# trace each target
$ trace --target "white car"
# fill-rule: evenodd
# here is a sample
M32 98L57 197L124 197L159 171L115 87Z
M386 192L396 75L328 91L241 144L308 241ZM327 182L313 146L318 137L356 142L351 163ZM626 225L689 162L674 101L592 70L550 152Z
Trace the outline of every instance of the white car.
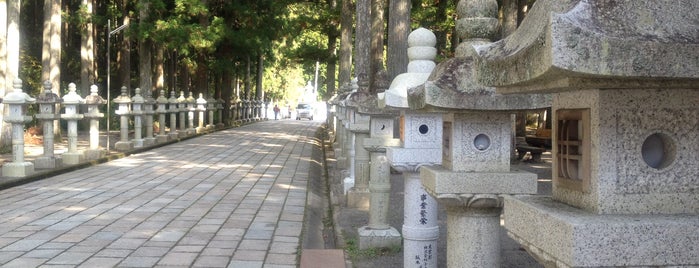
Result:
M312 105L308 103L299 103L296 108L296 120L300 120L302 118L313 120L313 118L314 110Z

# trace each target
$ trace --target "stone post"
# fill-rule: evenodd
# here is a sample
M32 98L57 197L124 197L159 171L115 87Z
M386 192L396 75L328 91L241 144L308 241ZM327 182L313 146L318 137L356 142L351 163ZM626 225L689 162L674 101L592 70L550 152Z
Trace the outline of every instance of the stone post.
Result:
M208 116L207 115L208 122L206 126L206 130L208 131L212 131L215 129L214 116L216 113L218 108L217 104L218 104L216 99L212 97L210 97L205 101L207 102L207 106Z
M198 113L198 119L197 124L196 133L204 133L207 129L204 124L205 120L205 115L207 111L207 103L206 99L203 98L203 94L201 92L196 100L196 110ZM213 112L213 109L209 111Z
M145 98L141 97L141 89L136 87L135 91L135 95L131 98L132 102L132 109L131 113L134 117L134 138L132 141L134 145L134 148L139 148L144 146L144 141L142 137L143 115L143 106L145 102Z
M393 124L395 116L388 114L372 114L370 120L370 137L364 139L363 145L366 150L370 152L370 173L369 186L370 194L369 221L368 225L359 228L358 232L360 249L401 246L401 234L394 228L388 224L389 205L391 188L390 177L390 166L386 154L386 148L400 146L400 139L393 139Z
M180 91L180 95L177 99L178 103L179 117L178 137L181 138L188 136L186 125L187 117L186 115L188 110L186 106L187 106L187 101L185 96L184 95L184 91Z
M436 54L436 36L430 31L422 27L413 31L408 38L409 47L408 52L410 62L407 67L408 72L398 75L392 82L389 88L384 95L379 95L379 106L387 106L401 109L400 126L400 138L402 147L388 147L386 152L388 160L392 167L402 172L405 180L404 221L402 229L404 241L404 267L437 267L437 240L439 236L439 227L437 221L437 201L426 192L420 181L419 172L421 167L441 164L442 146L442 114L419 111L409 111L407 96L408 89L420 86L426 82L435 65L433 61Z
M120 141L115 143L115 149L119 151L127 151L133 149L134 143L128 140L129 134L128 135L129 130L128 125L129 121L131 98L127 94L127 89L124 85L121 89L121 95L113 100L118 106L115 114L120 115Z
M22 80L16 78L13 82L14 90L4 96L3 101L9 111L7 116L3 120L12 125L12 162L3 164L2 169L2 175L5 177L25 177L34 173L34 164L25 160L24 155L24 124L31 121L31 116L25 116L26 105L34 103L36 100L22 91Z
M477 48L477 80L495 88L499 94L512 94L552 92L552 196L509 196L504 198L504 225L509 235L546 267L699 267L697 248L699 244L699 138L699 108L699 35L697 29L698 1L623 1L619 2L538 0L517 30L506 39Z
M146 95L144 96L143 113L143 119L145 131L145 136L143 140L144 146L151 146L155 144L156 140L153 132L154 126L154 122L153 117L155 113L154 109L154 105L156 105L156 101L152 96L152 91L145 91Z
M79 120L83 119L83 115L79 113L79 105L84 103L84 99L76 93L76 86L74 83L70 83L68 88L69 92L63 98L63 105L65 109L65 113L60 115L62 119L67 121L67 127L68 135L67 133L68 151L62 154L62 160L64 164L72 165L82 163L85 159L84 152L77 149L78 135L77 125Z
M37 157L34 163L36 169L54 169L62 164L61 158L55 157L54 152L54 132L53 130L54 120L58 120L60 117L56 110L56 105L60 103L62 99L52 92L52 85L49 81L45 81L43 85L45 90L36 99L36 103L39 104L39 112L34 116L42 122L43 130L43 156Z
M346 164L348 176L344 178L343 182L344 186L345 195L353 186L354 188L356 171L355 165L356 163L355 153L356 155L356 149L355 145L356 141L356 135L351 130L351 125L354 120L354 110L347 106L345 106L346 120L344 121L347 138L345 141L345 143L343 151L346 151L345 157L347 164Z
M187 115L187 128L186 130L188 135L195 135L197 132L195 127L195 123L196 99L194 98L194 94L191 90L189 95L186 99Z
M104 113L100 113L100 105L106 104L106 100L99 96L98 92L98 88L95 84L90 87L91 94L85 97L85 102L87 106L87 113L84 114L84 118L88 119L90 123L89 136L89 148L85 152L86 160L93 160L101 158L106 155L106 150L100 147L99 140L99 120L104 117Z
M159 130L158 134L156 137L156 143L166 143L169 139L169 135L166 134L166 127L167 125L166 118L168 111L166 108L169 102L168 98L165 95L165 90L160 90L158 98L156 99L157 107L156 111L155 111L158 116ZM171 133L173 124L170 124L171 128Z
M170 122L169 126L170 130L168 136L170 140L176 140L179 136L177 129L177 119L179 111L179 107L178 106L179 102L176 96L175 90L170 91L170 98L168 98L168 108L167 110L169 114Z

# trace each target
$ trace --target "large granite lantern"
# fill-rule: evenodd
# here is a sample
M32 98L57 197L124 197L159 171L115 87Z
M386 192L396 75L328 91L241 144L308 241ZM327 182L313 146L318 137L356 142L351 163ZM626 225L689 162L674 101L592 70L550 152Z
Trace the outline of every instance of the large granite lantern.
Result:
M128 132L129 116L131 113L130 109L131 99L127 94L127 89L124 85L121 89L121 93L118 97L113 100L118 106L115 114L120 115L120 140L115 143L115 149L121 151L127 151L133 149L134 143L128 140L129 135Z
M100 106L106 104L106 100L99 96L98 92L98 88L95 84L90 87L90 95L85 97L85 103L87 106L87 113L84 114L84 118L88 119L90 123L89 134L89 148L85 152L86 160L93 160L101 158L106 155L106 151L104 148L100 148L99 141L99 120L104 117L104 114L100 112Z
M160 90L158 98L155 100L157 107L155 111L158 116L159 129L158 133L156 137L156 143L164 143L169 140L169 136L166 132L167 120L167 115L168 111L167 106L169 104L169 100L165 95L165 90ZM170 123L171 130L173 125Z
M438 206L437 201L426 192L420 181L418 170L426 166L441 164L442 146L442 114L426 111L407 110L408 106L407 92L409 88L419 86L425 82L435 65L433 60L436 55L436 36L430 31L422 27L413 31L408 38L408 55L410 59L406 73L396 76L384 96L379 96L379 104L385 103L385 106L400 109L400 141L401 147L387 147L386 152L388 161L393 168L402 172L405 180L404 221L402 228L404 243L404 267L437 267L437 240L439 236L439 228L437 220Z
M83 151L77 149L78 138L77 127L77 122L85 117L84 115L79 113L79 105L84 103L84 99L76 92L76 86L74 83L70 83L68 88L69 92L63 98L63 104L65 113L60 115L62 119L67 121L67 125L68 151L62 154L62 159L63 163L71 165L78 164L85 160L85 155Z
M141 89L136 87L135 91L135 95L131 98L132 106L131 114L133 115L134 119L134 138L132 141L134 145L134 148L139 148L144 146L144 141L142 133L143 127L143 122L145 99L141 94Z
M54 169L62 164L61 158L55 156L54 151L54 121L60 119L60 115L57 111L56 106L63 101L59 96L52 92L52 85L48 80L43 82L44 90L36 99L36 102L39 106L39 112L34 117L42 122L43 132L43 155L35 159L34 163L35 169Z
M12 125L12 162L3 164L2 169L2 175L6 177L25 177L34 173L34 164L25 160L24 155L24 124L31 121L31 116L25 115L26 105L34 103L36 99L23 92L22 87L22 79L14 79L13 84L14 90L5 95L2 101L9 110L8 115L5 116L3 120Z
M699 134L699 30L698 19L699 1L644 1L538 0L515 34L491 45L478 47L478 74L480 82L494 87L501 93L553 92L553 187L552 197L531 196L505 198L505 226L509 234L547 267L699 267L699 202Z

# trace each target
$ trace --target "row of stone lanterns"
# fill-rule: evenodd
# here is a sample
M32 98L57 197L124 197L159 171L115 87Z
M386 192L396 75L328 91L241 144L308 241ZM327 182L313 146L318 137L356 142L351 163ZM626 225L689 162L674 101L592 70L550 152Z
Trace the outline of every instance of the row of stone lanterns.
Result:
M447 214L447 267L501 267L501 220L509 235L546 267L694 267L698 265L699 217L697 152L699 75L699 39L689 15L699 4L678 6L668 1L648 7L649 1L628 1L611 6L589 1L540 0L532 8L518 30L508 38L494 43L488 40L498 32L498 7L495 0L461 0L458 5L457 33L463 42L457 49L456 58L446 60L433 70L434 35L425 29L415 30L408 38L410 63L407 74L397 76L385 94L379 93L379 112L370 110L373 100L357 101L363 90L352 92L347 88L332 99L329 124L336 142L337 166L346 172L347 206L364 208L364 149L371 152L369 224L359 229L359 248L400 245L399 236L385 221L388 165L401 172L405 180L403 235L404 267L436 267L438 254L436 246L439 230L436 223L437 205L445 206ZM540 108L553 107L552 161L552 196L537 196L537 178L535 174L516 170L510 166L513 135L513 112ZM396 118L400 123L400 145L391 143L393 135L378 130L390 129ZM647 14L648 21L636 19L638 13ZM644 68L629 68L631 61ZM369 138L364 134L369 121ZM379 153L386 151L385 160Z
M270 103L257 99L258 100L236 99L231 102L230 111L231 115L230 117L234 123L245 123L257 121L267 118L266 112Z
M32 174L35 169L49 169L58 167L62 164L73 165L89 160L98 159L106 155L106 150L99 147L99 120L105 116L99 110L101 105L107 104L105 100L99 96L97 86L91 86L89 95L84 98L77 94L75 83L69 83L68 92L62 99L53 93L51 85L48 81L44 83L44 91L35 99L22 91L22 80L16 79L13 85L15 89L4 97L3 103L8 106L9 114L3 118L5 122L12 124L13 161L3 165L2 175L8 177L25 177ZM180 95L177 99L173 90L170 100L165 97L165 91L161 91L157 99L141 95L141 89L136 88L134 96L128 97L126 87L122 87L120 96L113 100L117 107L115 112L120 118L120 139L115 145L116 150L125 151L188 136L213 130L223 126L222 115L223 102L212 98L208 100L204 99L202 93L196 100L191 93L189 98L184 98L184 91ZM26 115L27 105L38 103L39 111L35 116L43 125L43 155L37 158L34 163L24 160L24 124L32 120L31 116ZM60 119L67 121L67 151L57 158L54 153L54 121ZM89 148L83 151L78 149L78 120L89 119ZM153 136L153 118L154 114L158 119L160 127L157 137ZM132 116L134 124L134 138L129 141L129 124ZM170 113L170 134L165 133L167 113ZM198 111L199 128L194 129L194 111ZM57 114L58 103L64 107L64 114ZM80 105L87 105L87 113L80 114ZM214 114L218 109L219 123L214 125ZM208 109L208 125L204 127L205 115ZM180 128L176 129L177 115L180 115ZM188 128L185 128L185 113L188 113Z

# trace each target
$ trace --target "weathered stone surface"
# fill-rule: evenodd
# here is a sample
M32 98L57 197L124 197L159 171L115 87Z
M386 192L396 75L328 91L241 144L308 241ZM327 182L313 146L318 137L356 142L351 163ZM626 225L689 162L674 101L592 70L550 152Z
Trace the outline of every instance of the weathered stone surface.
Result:
M613 1L573 0L539 0L532 8L518 30L507 38L495 43L477 47L479 55L478 78L482 84L496 86L501 93L556 91L587 88L638 88L658 87L673 88L699 88L699 35L697 13L699 2L691 0L662 0L649 2L633 0Z
M699 235L699 217L695 214L668 215L656 214L621 215L602 215L594 214L555 201L548 197L505 197L504 213L505 227L509 231L509 235L516 240L542 263L549 267L612 267L695 266L699 261L698 247Z
M494 88L481 85L475 78L473 59L469 58L452 58L438 64L425 83L408 90L408 102L411 109L427 109L431 108L438 109L483 110L516 110L537 109L551 106L550 96L546 94L530 94L504 95L496 93Z

